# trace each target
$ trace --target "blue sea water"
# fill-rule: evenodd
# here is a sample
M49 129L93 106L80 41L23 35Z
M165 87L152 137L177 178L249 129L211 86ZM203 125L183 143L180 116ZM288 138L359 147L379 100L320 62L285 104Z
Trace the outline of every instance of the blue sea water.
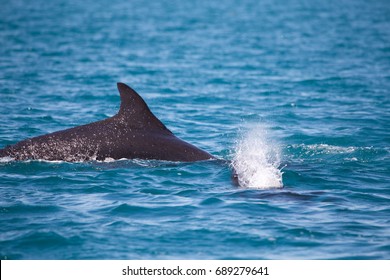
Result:
M390 6L387 0L338 0L322 1L318 0L134 1L4 0L0 12L0 148L31 137L103 119L115 114L119 107L118 81L127 83L141 94L153 112L179 137L221 158L231 161L238 172L241 186L236 186L231 179L232 166L217 161L186 163L133 160L75 163L35 161L16 162L8 158L0 158L0 259L390 259Z

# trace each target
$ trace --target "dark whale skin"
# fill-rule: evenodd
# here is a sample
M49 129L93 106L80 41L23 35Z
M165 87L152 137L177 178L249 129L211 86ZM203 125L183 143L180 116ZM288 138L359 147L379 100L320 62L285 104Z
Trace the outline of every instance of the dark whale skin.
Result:
M112 117L92 123L24 140L0 150L0 157L10 157L16 160L47 160L51 161L60 160L68 162L113 159L148 159L187 162L206 160L215 158L212 155L176 137L160 120L156 118L140 95L124 83L118 83L117 86L120 93L121 103L119 112Z

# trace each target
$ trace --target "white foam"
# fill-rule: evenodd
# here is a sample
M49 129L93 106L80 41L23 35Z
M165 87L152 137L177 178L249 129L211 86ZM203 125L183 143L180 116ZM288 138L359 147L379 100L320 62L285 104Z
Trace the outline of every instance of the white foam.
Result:
M312 144L310 145L303 145L305 146L303 147L309 151L326 154L339 154L352 153L356 151L356 147L347 147L337 146L325 144Z
M235 149L235 153L231 164L235 171L237 176L238 182L241 187L248 188L262 189L279 188L283 188L282 176L283 172L279 168L281 161L281 153L279 145L272 139L268 129L264 126L256 126L249 129L241 138L238 142Z
M14 158L7 156L5 157L0 157L0 163L6 163L16 160Z
M365 152L374 150L373 146L365 147L343 146L338 146L326 144L312 144L308 145L304 144L293 144L295 145L290 145L289 148L297 149L301 149L303 154L306 155L341 155L345 154L346 155L350 155L357 152Z
M115 159L110 157L106 157L103 161L103 162L109 163L117 161Z

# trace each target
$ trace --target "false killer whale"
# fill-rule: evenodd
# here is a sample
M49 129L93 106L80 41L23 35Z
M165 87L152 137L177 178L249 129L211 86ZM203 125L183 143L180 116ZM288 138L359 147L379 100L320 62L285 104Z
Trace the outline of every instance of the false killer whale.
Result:
M215 159L212 155L176 137L150 110L145 102L138 93L124 83L117 83L121 101L119 111L116 115L100 121L28 139L22 141L0 150L0 157L10 157L16 160L35 160L40 159L52 161L61 160L70 162L112 159L149 159L188 162Z

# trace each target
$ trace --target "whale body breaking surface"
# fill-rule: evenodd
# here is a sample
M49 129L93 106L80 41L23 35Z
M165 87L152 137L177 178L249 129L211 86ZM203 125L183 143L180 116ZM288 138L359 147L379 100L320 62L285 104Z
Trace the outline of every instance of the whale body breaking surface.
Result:
M46 160L50 161L61 160L70 162L113 159L147 159L188 162L214 159L212 155L176 137L151 111L140 95L124 83L117 83L121 101L119 112L115 115L106 119L92 123L24 140L0 150L0 157L10 157L16 160Z

